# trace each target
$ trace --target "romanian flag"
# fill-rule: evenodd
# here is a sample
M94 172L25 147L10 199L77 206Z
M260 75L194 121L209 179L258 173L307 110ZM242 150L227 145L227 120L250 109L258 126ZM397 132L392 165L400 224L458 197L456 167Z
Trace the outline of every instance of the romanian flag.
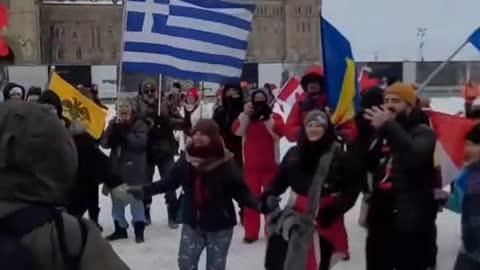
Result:
M63 107L63 115L67 118L73 121L77 121L83 124L86 128L90 135L96 139L100 138L103 132L105 125L107 114L108 113L92 101L83 95L74 87L61 78L57 73L53 73L50 81L49 88L55 92L61 99Z
M321 30L324 66L327 85L328 105L334 112L332 116L332 120L334 124L339 125L353 119L355 115L355 110L357 97L357 88L356 67L353 56L350 43L333 25L329 23L326 19L322 18L321 25Z

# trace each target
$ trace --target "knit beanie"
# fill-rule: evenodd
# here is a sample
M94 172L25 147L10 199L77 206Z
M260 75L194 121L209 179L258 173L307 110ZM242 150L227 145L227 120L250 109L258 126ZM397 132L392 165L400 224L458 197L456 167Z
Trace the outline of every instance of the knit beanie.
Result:
M190 155L200 157L224 157L224 145L222 137L220 135L220 131L219 127L213 120L207 119L200 119L192 129L192 135L196 133L196 132L200 132L204 134L210 138L210 144L205 148L200 149L196 149L191 145L187 145L187 151Z
M385 90L385 95L390 94L395 95L399 97L411 106L414 107L416 106L417 100L415 89L411 84L406 84L398 82L390 86Z
M314 121L315 121L321 124L323 127L328 128L329 123L329 119L326 113L323 112L319 110L314 110L309 113L308 114L304 122L305 127L306 126L310 123Z

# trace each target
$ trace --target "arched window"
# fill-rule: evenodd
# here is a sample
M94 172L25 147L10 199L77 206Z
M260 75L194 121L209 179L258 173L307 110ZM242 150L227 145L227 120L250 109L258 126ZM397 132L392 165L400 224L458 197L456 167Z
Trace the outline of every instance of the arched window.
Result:
M57 59L59 60L63 60L64 58L64 51L62 47L58 47L57 50Z
M79 46L76 50L76 56L77 60L81 60L82 58L82 52L80 47Z

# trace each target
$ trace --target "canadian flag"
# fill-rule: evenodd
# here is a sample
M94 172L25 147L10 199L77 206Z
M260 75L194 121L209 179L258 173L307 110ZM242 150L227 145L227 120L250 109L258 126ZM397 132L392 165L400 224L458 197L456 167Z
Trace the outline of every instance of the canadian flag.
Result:
M370 74L372 73L371 67L366 66L361 69L358 80L360 83L361 91L362 95L367 89L374 87L379 87L381 84L381 80L374 78L370 78Z
M277 97L277 99L290 105L291 107L297 100L301 99L304 92L302 87L300 83L300 79L296 77L291 77L283 86L280 91Z
M460 116L447 114L433 111L427 111L429 115L432 127L436 131L437 137L437 144L435 152L435 157L437 161L441 166L442 186L445 187L458 177L464 163L465 136L472 128L475 124L475 122L469 119Z

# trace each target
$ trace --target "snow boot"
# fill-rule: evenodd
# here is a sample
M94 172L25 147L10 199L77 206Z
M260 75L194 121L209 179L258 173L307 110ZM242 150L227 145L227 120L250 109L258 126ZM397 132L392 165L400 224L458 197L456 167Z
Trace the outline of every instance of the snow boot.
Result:
M139 244L140 243L144 243L145 241L144 236L144 232L146 224L147 223L141 222L135 222L134 225L135 238L135 242Z
M175 230L179 228L179 227L178 223L174 220L169 220L168 223L169 228L173 230Z
M146 223L145 221L146 226L152 225L151 224L152 222L151 221L150 206L145 206L145 215Z
M128 239L128 235L127 230L126 228L122 228L116 220L114 226L115 226L115 230L114 233L113 233L107 237L106 238L107 241L114 241L122 239Z
M243 241L244 244L252 244L258 241L258 238L249 238L245 237Z

